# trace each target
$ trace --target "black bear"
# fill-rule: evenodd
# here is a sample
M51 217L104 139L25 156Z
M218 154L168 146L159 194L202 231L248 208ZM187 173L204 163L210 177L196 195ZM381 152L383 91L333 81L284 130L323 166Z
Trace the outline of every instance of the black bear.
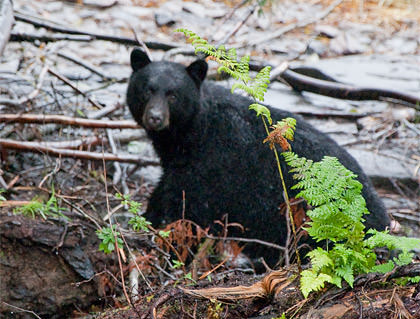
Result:
M234 228L230 235L261 239L273 243L284 244L286 237L285 219L279 212L279 205L284 202L281 184L272 151L262 142L266 134L261 121L248 107L252 102L249 98L233 94L227 89L204 80L207 72L206 61L198 60L187 67L173 62L151 62L142 50L134 49L131 54L132 73L127 90L127 103L135 120L145 128L161 160L163 174L158 185L152 194L145 215L155 226L182 218L183 195L185 191L185 218L192 220L203 226L210 226L227 214L229 222L241 223L246 231L242 234ZM286 111L271 108L272 117L275 121L291 116L297 119L295 138L291 144L293 152L318 162L325 155L337 157L343 165L358 175L358 179L363 185L363 195L371 214L366 217L366 227L383 230L389 223L389 218L371 183L354 158L328 136L312 127L299 116ZM262 246L254 247L250 253L255 256L263 256L271 262L277 261L279 253ZM283 162L282 168L284 175L288 189L295 183ZM296 191L288 190L290 197L296 196Z

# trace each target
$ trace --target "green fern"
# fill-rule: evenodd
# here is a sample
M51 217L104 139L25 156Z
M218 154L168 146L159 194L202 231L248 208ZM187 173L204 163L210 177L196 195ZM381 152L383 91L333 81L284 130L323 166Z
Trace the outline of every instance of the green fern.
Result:
M412 261L413 255L410 250L420 247L420 240L415 238L397 237L390 235L386 232L371 230L367 232L371 237L365 239L363 216L370 213L366 207L365 201L361 194L362 186L356 179L356 175L347 169L334 157L325 157L319 162L315 162L302 158L291 152L283 152L283 156L287 164L293 168L289 171L294 173L293 177L299 181L292 188L301 190L296 197L303 197L313 208L306 213L311 219L306 229L309 235L318 242L322 241L333 244L328 250L319 247L307 254L311 261L312 268L302 272L301 281L301 290L306 298L310 292L322 289L327 282L341 287L343 279L352 287L356 275L371 272L390 272L394 267L408 264ZM376 255L373 249L378 247L384 247L401 250L399 256L386 264L376 265Z

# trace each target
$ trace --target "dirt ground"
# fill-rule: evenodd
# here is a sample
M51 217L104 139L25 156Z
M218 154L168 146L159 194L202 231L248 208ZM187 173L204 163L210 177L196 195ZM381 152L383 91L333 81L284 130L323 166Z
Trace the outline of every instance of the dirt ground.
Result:
M215 42L238 48L239 54L249 54L256 64L277 66L285 60L295 65L315 66L338 80L356 85L376 85L420 96L420 1L276 1L260 15L253 3L241 6L239 1L144 1L140 0L100 1L32 1L14 0L15 22L10 39L0 59L0 241L0 318L283 318L340 318L420 318L420 285L403 283L396 275L363 277L356 280L354 289L347 287L325 290L305 300L297 288L293 266L271 273L258 274L252 264L219 256L228 249L223 241L212 238L192 223L174 223L170 243L151 230L138 232L130 231L127 222L132 215L114 194L128 194L144 208L160 174L159 162L143 130L134 125L125 103L126 82L130 73L129 54L137 39L148 45L154 59L166 59L183 63L194 59L184 37L172 30L184 26ZM302 113L310 122L328 133L355 156L370 176L396 225L395 233L420 238L420 115L418 110L397 101L348 101L296 93L283 83L272 82L266 102ZM109 226L110 220L116 224L125 242L124 249L107 255L100 251L96 229ZM418 249L414 266L400 271L419 276L420 254ZM177 248L186 265L175 267L173 245ZM232 241L228 247L232 255L236 255L244 243ZM24 121L9 116L17 114L33 115ZM19 209L35 202L42 204L32 209ZM211 65L210 78L216 78L215 65ZM62 115L66 118L47 119L45 115ZM74 118L87 119L86 123L73 123ZM350 113L363 115L349 118Z

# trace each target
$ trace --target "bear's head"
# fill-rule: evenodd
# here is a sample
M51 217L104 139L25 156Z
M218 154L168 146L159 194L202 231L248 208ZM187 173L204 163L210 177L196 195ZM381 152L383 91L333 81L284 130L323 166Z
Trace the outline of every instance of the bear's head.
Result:
M188 126L194 117L199 112L200 102L200 87L206 75L207 69L207 63L202 60L198 60L186 67L180 64L162 61L158 62L152 62L144 51L136 47L131 54L131 64L133 72L130 79L127 91L127 103L135 120L149 132L159 132L167 130L172 131L177 131Z

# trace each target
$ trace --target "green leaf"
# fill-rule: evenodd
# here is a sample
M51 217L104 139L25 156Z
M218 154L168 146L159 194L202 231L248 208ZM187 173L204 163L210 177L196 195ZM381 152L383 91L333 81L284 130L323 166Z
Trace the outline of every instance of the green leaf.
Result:
M163 237L164 238L168 238L170 234L171 231L170 230L166 231L160 230L159 233L159 235Z
M175 269L182 268L180 267L184 266L184 263L178 260L172 260L173 264L172 268Z
M394 261L393 263L390 259L387 263L380 264L375 266L371 268L371 272L387 273L393 270L395 266Z
M272 120L270 111L266 106L256 103L249 105L249 110L253 110L257 113L257 117L261 115L267 118L268 121L270 125L272 124Z
M332 266L333 262L331 258L329 257L328 252L321 248L322 247L317 247L316 249L308 253L307 256L310 257L313 270L316 272L321 270L323 267Z
M314 291L318 291L323 288L324 288L326 282L328 282L332 281L332 277L326 274L317 274L312 271L308 270L304 270L301 274L300 282L301 286L301 290L305 298L307 298L310 292Z

